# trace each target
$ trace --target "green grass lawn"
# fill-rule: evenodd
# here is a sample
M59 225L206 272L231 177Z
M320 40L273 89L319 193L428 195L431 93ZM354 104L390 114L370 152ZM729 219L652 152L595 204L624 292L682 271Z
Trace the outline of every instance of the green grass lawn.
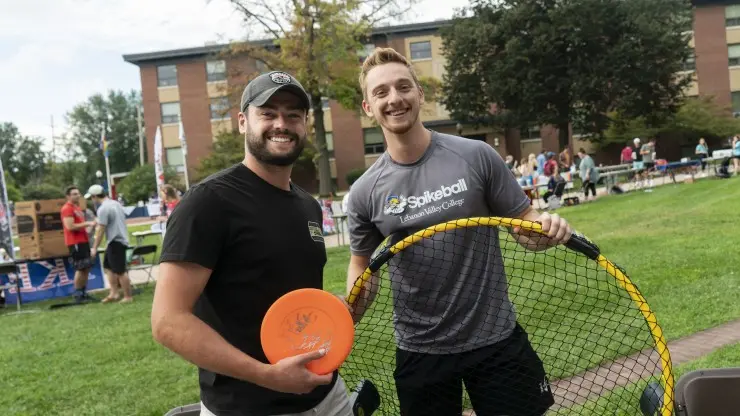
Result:
M148 288L130 305L93 305L49 311L46 303L26 305L26 309L38 309L39 313L5 316L10 310L0 312L1 340L0 345L0 407L7 413L16 415L84 415L91 414L126 415L162 415L172 407L198 401L197 374L195 368L157 345L151 338L149 322L152 292ZM602 253L625 269L640 289L657 315L668 339L673 339L740 317L740 305L736 296L740 282L733 249L740 244L736 221L737 202L740 198L740 179L701 181L691 185L664 186L651 193L636 193L602 198L595 202L557 211L601 247ZM330 248L325 275L326 289L338 293L344 292L348 255L347 248ZM722 349L696 362L677 368L677 373L693 367L723 367L740 363L740 344ZM159 236L147 238L153 243L159 243Z

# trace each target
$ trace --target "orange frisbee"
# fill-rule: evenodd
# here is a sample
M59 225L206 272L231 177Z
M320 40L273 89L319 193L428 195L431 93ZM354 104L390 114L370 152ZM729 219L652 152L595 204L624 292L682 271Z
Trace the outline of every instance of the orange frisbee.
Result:
M326 291L318 289L307 288L292 291L282 296L271 305L262 321L261 330L261 341L263 350L269 362L273 364L285 358L325 348L327 353L321 358L307 363L307 369L320 375L331 373L340 367L350 353L354 338L354 324L350 313L345 304L336 296Z

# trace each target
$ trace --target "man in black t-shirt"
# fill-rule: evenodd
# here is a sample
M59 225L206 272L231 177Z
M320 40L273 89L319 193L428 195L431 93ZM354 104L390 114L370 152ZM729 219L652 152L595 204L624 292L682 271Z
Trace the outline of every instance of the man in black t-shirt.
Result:
M211 176L190 189L169 218L161 256L160 271L152 308L152 329L155 340L199 367L201 415L271 415L310 414L344 416L352 415L345 385L337 372L320 376L309 371L305 364L322 356L322 352L307 353L270 365L261 347L260 330L262 319L273 302L286 293L299 288L323 288L323 269L327 258L321 229L322 211L316 199L290 181L291 170L306 142L309 98L301 85L289 74L276 71L259 76L248 84L242 96L239 129L245 135L246 155L243 162Z

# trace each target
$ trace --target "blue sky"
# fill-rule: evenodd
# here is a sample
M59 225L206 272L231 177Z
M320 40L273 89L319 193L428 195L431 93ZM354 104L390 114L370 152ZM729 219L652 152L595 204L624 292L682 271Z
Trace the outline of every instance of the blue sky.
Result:
M50 147L52 116L55 136L61 134L66 128L65 113L92 94L105 92L110 89L141 89L138 68L123 61L123 54L203 45L207 42L223 42L244 37L245 31L239 17L227 0L0 0L0 95L0 122L14 122L24 134L44 137ZM405 20L418 22L451 17L454 8L466 5L467 0L449 0L431 7L434 0L421 0Z

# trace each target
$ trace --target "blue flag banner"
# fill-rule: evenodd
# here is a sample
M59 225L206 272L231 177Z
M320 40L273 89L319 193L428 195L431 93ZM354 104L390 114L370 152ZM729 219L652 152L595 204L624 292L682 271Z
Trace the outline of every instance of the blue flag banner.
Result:
M13 286L5 291L6 302L10 304L16 303L17 279L20 279L21 300L23 304L27 303L71 296L74 294L74 278L75 270L70 257L64 257L35 261L31 261L18 264L18 273L13 273L0 275L0 285L10 282ZM99 255L90 271L87 287L87 291L105 288L105 283Z

